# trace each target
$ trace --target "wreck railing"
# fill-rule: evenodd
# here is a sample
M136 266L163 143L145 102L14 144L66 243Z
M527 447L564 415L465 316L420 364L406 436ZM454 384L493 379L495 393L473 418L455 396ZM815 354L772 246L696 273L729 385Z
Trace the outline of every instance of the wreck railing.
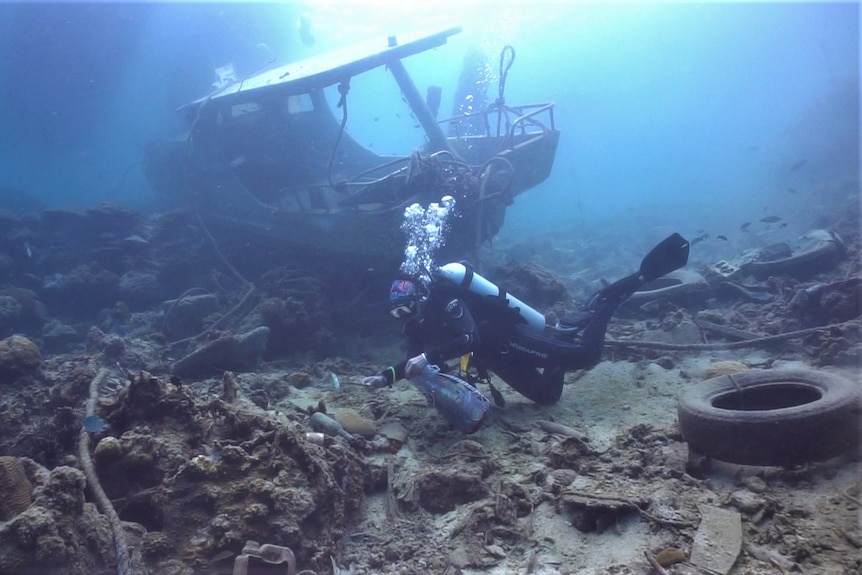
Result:
M554 115L555 103L543 103L510 107L493 104L481 112L473 114L466 113L441 120L437 123L443 125L448 124L454 133L451 137L459 140L473 138L492 138L501 140L499 149L513 149L516 135L530 135L529 127L539 128L535 136L540 137L556 131ZM478 122L473 121L480 118L483 133L461 134L462 127L466 124L476 129ZM496 112L498 123L496 130L491 128L491 118ZM506 131L503 135L499 123L505 119ZM543 121L537 117L546 113L548 118Z
M528 134L526 126L529 125L539 127L543 132L536 135L544 135L546 132L555 130L554 114L554 103L544 103L546 104L527 105L513 110L520 109L535 108L529 112L523 113L513 121L507 133L506 139L504 141L504 147L509 148L514 147L514 142L516 130L520 129L522 135ZM533 118L544 112L548 112L550 128L546 128L544 124Z

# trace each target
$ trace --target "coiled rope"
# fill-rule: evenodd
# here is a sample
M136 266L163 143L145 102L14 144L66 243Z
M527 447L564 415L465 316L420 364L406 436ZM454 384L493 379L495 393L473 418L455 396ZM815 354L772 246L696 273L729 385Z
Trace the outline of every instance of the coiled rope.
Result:
M105 493L99 481L90 453L90 433L82 426L79 434L78 449L78 456L84 473L93 495L100 510L107 518L113 534L116 554L118 575L134 575L135 571L132 563L131 554L128 548L122 523L111 502ZM100 385L110 372L107 368L101 368L90 384L85 417L89 417L94 415Z

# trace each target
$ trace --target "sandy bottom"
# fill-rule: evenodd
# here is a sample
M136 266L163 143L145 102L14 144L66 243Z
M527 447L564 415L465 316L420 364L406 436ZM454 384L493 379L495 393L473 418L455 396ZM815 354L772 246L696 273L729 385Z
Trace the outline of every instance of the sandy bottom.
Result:
M425 563L421 557L435 556L449 565L447 573L481 574L546 573L610 574L650 572L644 552L656 553L667 548L679 548L688 557L703 508L718 507L740 513L743 529L743 550L732 572L749 574L789 572L852 573L862 562L858 500L862 470L858 455L813 464L803 469L758 468L715 462L707 474L697 479L685 472L688 453L677 426L676 403L679 392L703 379L706 368L715 361L732 359L756 366L769 358L764 352L741 353L719 352L682 358L669 370L651 362L605 361L588 372L569 375L561 402L551 407L536 406L497 381L508 405L495 409L487 426L469 437L447 430L431 407L404 381L382 393L394 408L388 417L398 419L411 434L396 454L374 456L391 460L398 475L392 489L400 504L400 519L392 520L388 499L393 493L370 494L344 544L344 561L356 561L356 572L407 573L425 565L434 573L440 562ZM482 481L491 488L488 497L459 504L448 512L429 513L398 488L397 478L416 477L435 469L455 470L466 461L458 456L468 441L481 445L482 457L494 462ZM475 522L477 510L502 497L512 498L511 485L523 487L534 506L505 525ZM375 394L350 384L360 376L347 376L341 393L310 387L301 402L323 399L336 409L341 405L357 407L364 394ZM571 440L544 431L536 422L549 419L575 429L588 437L589 453L571 458ZM573 527L573 518L585 508L613 517L609 526L585 532ZM668 573L707 573L683 562L667 568ZM362 565L367 554L381 554L390 558L386 565ZM806 367L797 361L775 361L773 369ZM636 501L649 515L619 504L619 500ZM555 474L567 467L577 470L561 483ZM856 377L852 370L834 371L851 379ZM382 535L368 539L369 531Z

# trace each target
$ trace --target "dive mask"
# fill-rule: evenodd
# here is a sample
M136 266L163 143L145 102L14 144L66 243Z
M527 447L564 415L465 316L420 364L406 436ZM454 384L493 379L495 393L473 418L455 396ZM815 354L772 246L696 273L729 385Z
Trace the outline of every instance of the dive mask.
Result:
M411 281L406 279L397 279L392 282L390 290L390 314L397 319L405 319L411 317L416 313L418 296L415 284Z

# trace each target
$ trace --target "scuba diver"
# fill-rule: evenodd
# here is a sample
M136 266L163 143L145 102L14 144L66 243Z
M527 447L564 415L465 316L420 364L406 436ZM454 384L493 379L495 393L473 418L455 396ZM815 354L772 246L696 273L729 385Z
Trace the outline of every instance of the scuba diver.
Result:
M656 246L642 261L638 271L605 287L593 295L579 311L567 314L554 326L546 325L544 316L490 282L462 263L450 263L431 271L431 281L423 283L416 278L403 277L393 281L390 291L391 315L405 321L403 330L408 340L408 359L362 380L362 384L371 388L390 386L403 377L415 382L432 367L437 378L430 386L449 385L451 393L446 391L438 397L436 406L452 424L469 433L478 429L485 414L478 405L474 414L462 414L471 421L459 426L459 408L468 409L476 395L452 385L452 380L476 389L451 375L447 381L440 378L448 369L446 360L462 357L461 372L474 367L480 379L489 383L489 370L525 397L540 405L549 405L558 401L562 393L565 371L593 368L600 360L607 326L617 307L641 286L685 265L689 255L689 242L675 232ZM503 405L502 397L492 385L491 391L497 405ZM469 356L469 364L465 368L464 356ZM417 386L428 396L427 387Z

